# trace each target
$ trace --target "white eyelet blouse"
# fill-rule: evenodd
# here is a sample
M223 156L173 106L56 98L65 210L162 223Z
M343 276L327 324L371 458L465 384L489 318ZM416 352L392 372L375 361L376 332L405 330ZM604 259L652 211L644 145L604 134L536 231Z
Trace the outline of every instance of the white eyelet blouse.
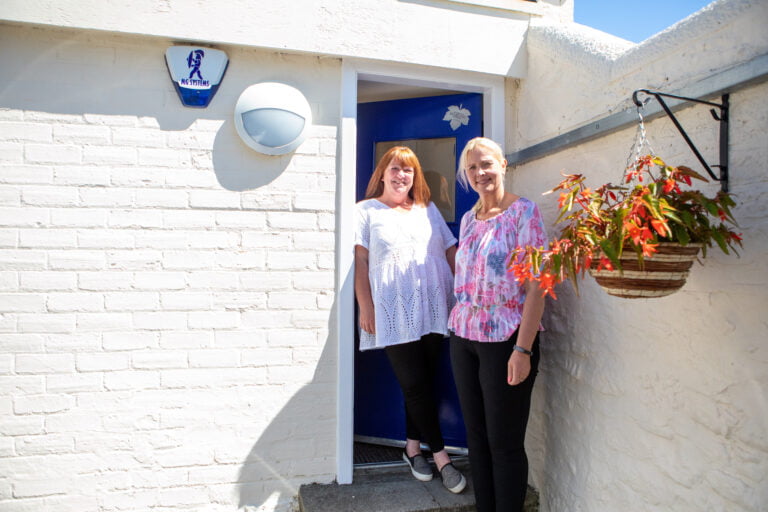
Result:
M435 205L431 201L427 207L415 205L408 211L395 210L376 199L368 199L357 204L357 225L355 243L369 250L369 278L374 307L376 335L360 331L360 350L376 349L417 340L430 333L448 334L447 325L449 314L454 303L453 288L453 275L446 259L446 250L457 242Z

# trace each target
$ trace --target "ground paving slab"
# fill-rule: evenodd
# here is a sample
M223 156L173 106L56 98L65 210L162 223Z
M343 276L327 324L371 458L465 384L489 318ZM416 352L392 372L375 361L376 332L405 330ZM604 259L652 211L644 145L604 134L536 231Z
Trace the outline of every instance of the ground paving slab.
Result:
M457 461L453 463L467 478L467 487L461 494L454 494L445 489L439 476L436 471L433 480L429 482L421 482L412 477L409 469L405 463L386 467L356 469L354 475L354 483L349 485L327 484L311 484L301 486L299 493L300 512L475 512L475 505L471 477L467 461ZM538 498L530 487L526 504L526 512L536 512L538 508Z

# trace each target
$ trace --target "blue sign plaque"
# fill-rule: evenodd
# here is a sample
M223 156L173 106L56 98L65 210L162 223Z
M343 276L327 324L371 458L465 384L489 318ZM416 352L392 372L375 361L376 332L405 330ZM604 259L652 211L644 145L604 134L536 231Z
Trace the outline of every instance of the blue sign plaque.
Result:
M185 46L171 46L166 51L165 56L168 69L175 88L183 105L188 107L205 108L210 102L217 91L228 65L228 58L225 52L207 47Z

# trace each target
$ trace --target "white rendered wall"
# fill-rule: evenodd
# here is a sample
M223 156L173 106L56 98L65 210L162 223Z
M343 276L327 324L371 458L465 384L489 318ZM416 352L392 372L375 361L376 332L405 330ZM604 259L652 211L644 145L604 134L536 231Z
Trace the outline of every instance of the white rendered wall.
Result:
M231 61L221 88L207 109L182 108L163 63L168 41L38 28L0 27L0 247L0 509L10 511L230 511L244 505L259 510L287 510L301 483L333 481L336 469L336 334L329 330L334 307L336 150L339 115L340 62L335 59L285 55L225 47ZM236 99L249 84L281 79L302 90L312 106L315 126L296 153L282 157L259 156L240 141L231 120Z
M610 297L589 276L580 282L581 297L576 297L569 284L557 288L558 301L548 300L540 377L535 389L528 440L532 483L541 493L541 512L664 511L688 512L711 511L750 512L765 510L768 502L768 329L765 322L768 294L768 236L765 213L768 209L768 82L731 94L730 188L739 204L734 212L746 242L740 258L711 249L703 265L695 264L683 290L666 298L633 300ZM537 45L530 49L531 77L521 83L513 100L521 107L509 138L522 141L520 148L604 116L608 105L626 105L634 88L684 89L686 84L768 51L764 22L768 17L768 3L724 0L684 23L677 33L662 34L631 50L631 56L608 59L599 65L588 49L605 43L605 39L569 49L569 59L562 59L562 39L539 33L531 36ZM556 195L539 196L561 179L560 172L583 172L592 187L620 178L635 135L634 127L516 167L510 171L512 190L537 201L550 224L556 217ZM669 120L663 117L647 125L652 147L671 164L703 170ZM678 117L710 163L717 163L718 126L704 106L682 110ZM550 76L574 76L568 87L558 88ZM594 72L590 78L575 71L581 61ZM714 194L717 184L705 188Z
M503 75L521 76L525 69L524 40L530 17L560 21L572 19L572 0L547 0L532 2L521 0L438 0L431 2L415 2L396 0L331 0L322 2L311 0L225 0L213 2L186 0L101 0L97 2L78 0L6 0L0 3L0 19L15 22L158 36L180 41L206 41L250 47L344 57L367 58L383 61L433 66Z
M535 144L610 113L622 111L631 105L630 97L633 91L640 88L671 91L706 77L718 70L726 69L766 53L768 46L768 31L762 29L768 15L768 2L761 0L718 0L695 14L640 44L635 44L578 24L553 24L546 20L533 20L528 36L529 67L521 86L525 101L519 103L519 117L525 120L525 125L516 136L509 132L510 151ZM639 12L653 16L638 6Z

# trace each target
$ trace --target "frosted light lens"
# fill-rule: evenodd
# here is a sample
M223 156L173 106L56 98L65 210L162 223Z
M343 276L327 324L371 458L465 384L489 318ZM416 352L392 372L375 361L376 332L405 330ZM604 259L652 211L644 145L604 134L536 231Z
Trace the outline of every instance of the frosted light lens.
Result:
M285 110L273 108L260 108L241 113L244 128L254 141L262 145L275 148L287 145L299 137L305 127L305 119L297 114Z

